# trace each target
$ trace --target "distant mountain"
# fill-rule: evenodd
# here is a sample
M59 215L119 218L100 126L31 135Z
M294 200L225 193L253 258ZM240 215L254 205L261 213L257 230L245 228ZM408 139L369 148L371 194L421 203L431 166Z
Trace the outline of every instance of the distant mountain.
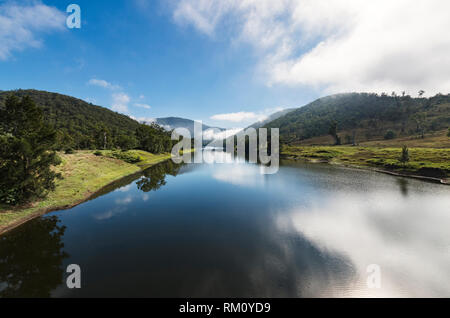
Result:
M350 140L350 135L355 134L358 141L383 138L389 130L397 136L403 136L418 135L424 132L437 131L448 128L450 124L450 94L446 95L439 94L430 98L413 98L409 96L397 96L379 95L371 93L349 93L347 94L339 94L321 98L307 105L294 110L264 125L266 128L280 128L280 141L284 143L295 143L310 138L327 135L333 122L337 123L337 130L341 137L343 142Z
M156 123L164 128L169 131L179 128L184 128L188 129L192 137L194 137L194 121L190 119L181 118L177 117L167 117L165 118L156 118L155 121ZM217 132L224 131L224 129L217 127L213 127L203 124L202 125L202 130L204 133L204 138L211 139L214 133L214 129Z

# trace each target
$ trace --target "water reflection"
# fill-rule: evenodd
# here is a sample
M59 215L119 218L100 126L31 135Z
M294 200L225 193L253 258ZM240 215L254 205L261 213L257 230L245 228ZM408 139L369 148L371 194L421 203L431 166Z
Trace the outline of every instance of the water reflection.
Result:
M169 161L151 168L127 183L118 183L116 189L70 210L52 213L51 217L39 218L2 237L0 241L1 290L4 296L48 295L66 297L275 297L369 296L450 296L450 240L449 187L403 179L367 171L339 168L328 165L285 162L276 175L261 175L260 167L237 160L230 164L218 164L214 158L228 160L228 154L216 152L203 153L212 164L177 165ZM85 273L81 290L68 290L61 281L61 259L67 257L63 262L80 264ZM382 288L378 290L368 289L366 268L370 264L379 264L382 271ZM21 286L34 285L38 278L29 277L30 273L40 272L48 285L41 291L32 292ZM61 219L60 227L42 225L54 217Z
M175 164L171 159L162 163L149 168L144 171L144 176L139 179L136 183L138 189L144 192L155 191L166 184L165 177L166 179L166 175L176 176L179 172L183 164Z
M287 232L296 231L325 253L334 253L347 257L356 270L357 275L353 284L348 286L334 285L332 290L325 291L326 296L371 296L394 297L402 296L417 297L441 297L450 295L450 236L448 232L450 224L450 197L442 197L438 201L433 195L424 195L404 201L394 194L382 192L368 195L363 198L352 195L339 195L304 209L295 209L290 213L279 217L278 224ZM377 264L381 267L382 281L382 289L369 289L365 286L367 277L366 269L369 264Z
M6 235L0 237L0 297L49 297L52 290L62 283L64 271L62 267L63 260L70 256L63 250L64 246L62 242L66 227L58 224L60 220L55 216L38 218L30 223L25 224L19 228L12 231Z
M401 192L404 197L408 196L408 180L407 180L403 178L398 178L397 181L398 184Z

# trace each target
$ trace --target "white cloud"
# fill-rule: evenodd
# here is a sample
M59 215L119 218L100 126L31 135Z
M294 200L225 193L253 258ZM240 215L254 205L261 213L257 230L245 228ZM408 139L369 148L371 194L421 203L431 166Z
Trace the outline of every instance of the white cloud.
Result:
M130 102L130 98L127 94L123 93L116 93L112 95L113 101L112 106L112 110L122 113L127 113L128 111L128 103Z
M86 83L89 85L98 86L104 88L114 91L111 96L112 100L112 104L111 109L118 112L125 114L129 112L128 106L131 100L128 94L120 91L122 90L121 86L113 84L105 80L93 78ZM140 105L144 105L142 104L134 104L135 106ZM139 106L142 107L144 106Z
M421 88L430 94L450 92L450 38L447 33L450 28L450 2L446 0L417 0L413 3L407 0L382 0L374 2L355 0L225 0L221 1L205 0L180 0L173 8L173 20L179 24L189 24L208 36L216 37L221 34L231 34L233 42L244 42L252 45L260 58L258 71L262 72L267 85L307 86L328 92L359 91L397 91L406 90L414 94Z
M140 117L128 116L131 118L141 123L151 124L152 123L156 121L156 119L155 118L147 117Z
M127 185L118 189L117 191L120 192L129 192L132 188L132 186L134 185L130 184L128 185Z
M156 119L155 118L147 117L140 117L136 119L138 120L138 121L142 123L150 124L156 121Z
M259 121L263 120L268 117L265 115L259 114L252 112L236 112L234 113L230 113L220 114L214 115L210 117L212 120L225 121L235 122L254 121Z
M212 177L217 180L228 183L238 186L251 187L259 187L264 186L265 180L264 175L254 171L260 168L256 166L247 167L249 166L244 165L234 162L232 170L227 166L218 166L214 171ZM218 154L211 154L214 155L222 155L219 151Z
M113 84L107 81L102 79L92 78L86 83L89 85L97 86L108 89L114 91L120 91L112 94L112 110L123 113L128 113L128 106L131 100L128 94L123 92L119 92L122 90L121 86ZM152 108L150 105L143 103L134 103L133 106L148 109ZM129 116L132 118L143 122L148 120L150 118L144 118L136 119L135 117ZM145 95L140 95L138 99L143 99Z
M120 89L121 87L117 85L114 85L110 83L105 80L99 79L97 79L93 78L95 79L90 79L88 82L89 85L97 86L109 89L114 90Z
M115 200L116 205L117 204L121 204L125 205L131 203L133 201L133 197L130 195L127 196L123 198L119 198Z
M42 40L38 38L38 34L48 32L64 30L65 22L66 17L64 13L53 7L47 6L39 2L35 2L31 5L19 5L14 2L8 2L0 5L0 60L5 60L12 56L12 51L20 51L29 47L38 48L42 46Z
M223 121L236 122L244 122L250 123L262 121L266 120L271 114L278 112L284 109L283 107L275 107L273 108L267 108L262 111L258 112L243 112L245 111L240 112L220 114L214 115L210 117L213 120Z
M241 128L233 128L221 131L219 129L215 128L211 128L204 131L203 132L203 139L206 140L220 140L225 139L236 134L237 133L243 129Z
M94 104L96 103L96 99L88 97L84 99L86 102Z
M152 107L147 104L141 103L135 103L134 106L142 108L149 109Z
M197 28L204 33L211 35L213 32L215 27L216 21L221 15L221 7L220 2L203 1L197 2L187 1L183 1L178 3L178 5L174 12L173 16L175 20L179 23L192 23Z

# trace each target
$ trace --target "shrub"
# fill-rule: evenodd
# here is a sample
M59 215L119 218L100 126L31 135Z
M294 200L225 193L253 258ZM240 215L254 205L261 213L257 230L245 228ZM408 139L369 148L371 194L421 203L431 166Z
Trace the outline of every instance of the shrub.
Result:
M136 163L142 161L142 159L138 154L127 152L119 151L115 151L110 155L113 157L124 161L128 163Z
M67 148L65 151L65 154L73 154L74 152L75 151L71 148Z
M18 189L14 188L10 189L0 189L0 201L7 204L14 205L18 202L19 193L18 195Z
M396 136L395 132L391 130L388 130L384 136L384 139L387 140L394 139Z
M96 156L102 156L102 152L97 150L97 152L96 150L93 154Z

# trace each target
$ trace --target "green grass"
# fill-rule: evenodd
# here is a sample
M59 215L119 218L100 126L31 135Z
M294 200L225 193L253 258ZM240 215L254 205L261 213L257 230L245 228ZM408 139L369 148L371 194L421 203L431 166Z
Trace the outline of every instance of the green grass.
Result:
M444 178L448 178L450 174L450 149L430 148L409 148L410 161L403 165L399 160L401 153L401 147L389 147L385 148L379 147L363 147L341 146L283 146L281 153L285 157L289 157L297 159L304 159L309 161L324 162L357 166L373 167L392 171Z
M101 156L93 155L94 151L79 151L73 154L59 154L62 159L62 164L54 168L63 175L63 179L56 182L56 190L49 193L46 198L28 205L14 208L4 205L0 206L0 233L7 227L16 223L43 212L75 205L82 202L88 198L94 193L109 184L121 178L138 172L145 168L170 158L170 154L162 154L156 155L140 150L132 150L127 152L130 156L138 155L142 159L134 165L112 157L112 151L103 151Z
M450 148L450 137L447 136L448 130L444 130L442 131L430 133L425 135L425 138L421 138L420 136L412 136L406 137L396 138L389 140L377 140L361 142L360 143L361 146L377 147L401 147L405 145L410 148Z
M160 162L171 158L171 154L169 153L158 154L154 154L141 150L131 150L124 152L119 151L103 150L98 151L105 157L114 158L118 159L119 158L125 159L125 157L138 158L140 160L134 163L138 166L143 169L150 166ZM121 153L126 154L121 157Z
M385 140L382 136L377 139L371 140L366 140L363 131L356 131L356 141L359 146L368 147L382 147L401 148L404 144L410 148L450 148L450 138L447 134L449 129L441 130L441 131L426 133L424 138L418 135L398 137L390 140ZM327 135L303 140L295 143L292 145L301 146L324 146L333 145L334 140L331 136ZM342 142L346 142L344 136L348 135L352 136L353 131L340 131L338 136L341 136Z

